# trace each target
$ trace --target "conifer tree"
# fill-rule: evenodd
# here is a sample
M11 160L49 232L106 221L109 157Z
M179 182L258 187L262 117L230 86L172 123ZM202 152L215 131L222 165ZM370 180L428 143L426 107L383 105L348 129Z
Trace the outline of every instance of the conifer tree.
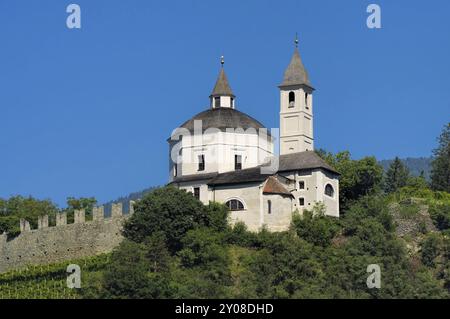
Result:
M431 175L431 186L433 190L443 191L450 192L450 122L444 128L441 134L438 139L439 146L433 151L433 157Z
M409 174L409 170L402 162L397 156L389 167L386 173L385 186L385 191L389 193L393 192L402 187L406 185L408 180Z

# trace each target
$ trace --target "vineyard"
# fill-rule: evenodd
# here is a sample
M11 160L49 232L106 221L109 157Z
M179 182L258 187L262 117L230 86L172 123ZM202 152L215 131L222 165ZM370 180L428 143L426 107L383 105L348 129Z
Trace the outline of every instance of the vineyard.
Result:
M110 254L104 254L98 256L49 265L32 266L22 269L0 274L0 299L74 299L83 298L83 293L92 288L91 284L96 280L89 280L101 276L102 269L105 269L109 261ZM81 270L81 280L82 284L81 289L69 289L67 283L67 278L70 274L66 272L68 264L75 264L80 266Z

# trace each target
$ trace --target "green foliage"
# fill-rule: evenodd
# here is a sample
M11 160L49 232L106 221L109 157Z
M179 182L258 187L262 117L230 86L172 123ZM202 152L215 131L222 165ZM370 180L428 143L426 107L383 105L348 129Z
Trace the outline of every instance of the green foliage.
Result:
M208 215L209 220L208 223L209 226L217 231L227 231L229 228L229 222L228 218L229 214L229 208L226 206L222 204L215 202L210 202L207 207Z
M430 179L431 164L432 158L430 157L426 157L412 158L409 157L401 159L402 163L407 167L411 175L415 177L422 177L425 181L429 181ZM393 159L391 160L384 160L378 161L385 171L387 171L389 167L392 163Z
M49 200L39 200L32 197L13 196L7 200L0 199L0 233L7 232L9 237L14 237L20 233L19 223L21 218L27 219L32 227L33 228L37 228L37 221L39 216L48 215L49 217L50 223L54 222L56 214L58 210L55 204L54 204Z
M71 197L67 198L67 208L63 210L67 215L67 219L68 223L73 223L74 219L74 211L77 210L85 210L86 221L92 219L92 215L93 207L97 204L97 200L96 199L92 197L88 198L82 198L84 197L78 198Z
M431 206L429 211L432 219L436 226L439 230L445 230L450 229L450 203L446 203L446 204L439 205L439 204Z
M292 228L298 235L301 238L312 244L325 247L331 244L331 240L336 236L340 228L337 223L336 218L325 216L323 212L323 208L319 206L315 206L311 211L305 210L302 216L298 214L294 215L292 223Z
M224 234L216 231L210 228L199 228L188 232L182 241L183 247L177 254L181 266L178 272L178 279L176 283L180 297L187 298L211 298L211 296L222 297L226 296L227 290L231 285L230 261L228 249L224 244ZM188 279L187 276L192 276L192 279Z
M450 122L444 128L441 134L438 139L438 146L433 152L433 156L431 176L431 186L433 190L444 191L450 193Z
M51 265L44 265L30 266L24 269L15 270L6 273L0 274L0 299L57 299L98 298L99 296L99 288L94 286L94 282L98 284L98 280L95 282L92 278L98 278L101 272L105 270L109 263L109 254L104 254L98 256L74 260ZM69 289L67 286L67 279L68 273L66 272L68 264L76 264L80 266L82 273L82 284L81 289Z
M340 171L341 215L339 219L326 216L323 204L318 203L309 211L294 215L289 231L274 233L264 228L258 232L249 232L244 223L237 223L232 227L228 226L228 208L216 203L204 205L187 192L171 187L156 189L135 204L135 213L124 225L125 240L116 248L106 263L101 263L97 269L82 271L87 284L78 292L58 291L63 297L104 298L412 298L450 298L450 194L443 191L432 191L421 177L402 179L401 184L397 177L391 179L390 194L381 193L382 170L374 158L367 157L360 160L352 160L348 151L333 155L324 152L320 154ZM65 274L59 265L44 281L36 273L37 283L33 278L14 275L0 276L0 296L14 297L12 286L29 298L39 296L56 297L40 288L40 295L33 294L33 287L44 287L46 282L60 282ZM414 218L425 204L430 206L430 215L439 231L430 233L423 224L423 234L398 236L394 220L392 207L396 207L402 218ZM369 264L378 264L381 269L382 289L369 289L366 284ZM0 219L0 226L16 215L4 214ZM85 204L75 201L70 204L73 209ZM0 208L11 204L0 200Z
M400 210L399 212L401 217L404 218L412 218L416 217L420 209L420 208L417 204L413 203L405 203L400 206Z
M435 265L435 260L438 255L439 255L442 245L442 240L439 234L432 233L427 236L427 238L422 242L421 249L421 254L422 262L426 265L430 267L436 266Z
M408 186L414 189L427 189L429 186L426 180L423 175L419 175L421 176L409 176L406 182L406 185L404 186Z
M386 198L382 196L365 196L350 206L342 220L344 226L344 230L347 235L354 235L358 227L361 227L361 223L365 220L374 220L383 226L385 230L392 232L395 228L392 216L390 213L388 206L388 202Z
M250 232L247 229L247 227L245 223L241 222L237 222L226 234L226 239L227 243L234 245L237 245L245 247L250 247L256 245L257 240L258 242L258 237L256 233Z
M166 255L169 253L162 252L156 253L155 248L160 247L160 243L161 237L155 237L147 240L147 245L142 243L138 243L128 240L124 240L117 249L115 249L111 257L111 263L104 275L104 291L102 297L119 299L130 298L140 299L155 298L163 298L170 294L169 281L165 272L160 272L164 269L159 262L155 260L155 256Z
M186 267L201 266L208 265L208 267L215 263L221 264L226 264L226 251L223 250L223 234L219 233L207 228L200 228L188 232L182 241L183 249L177 253L180 256L182 265Z
M408 181L409 175L409 170L402 162L397 156L389 167L386 173L385 182L385 192L389 193L393 192L402 187L406 186Z
M365 157L359 160L352 160L348 151L338 153L334 155L323 150L319 150L318 154L331 165L341 174L339 183L340 185L340 193L339 195L341 208L345 209L350 202L356 200L362 196L375 193L380 189L383 176L383 168L378 163L374 157Z
M413 198L420 199L424 204L431 205L443 205L450 204L450 193L439 191L434 191L427 187L416 187L409 185L402 188L391 194L387 198L391 201L398 202L402 202L406 200L410 200Z
M169 186L163 188L157 189L147 195L141 200L136 203L134 207L135 212L131 218L124 224L124 234L126 238L136 242L142 242L150 234L154 232L163 232L167 238L168 246L171 251L175 251L179 249L181 245L181 238L190 230L202 226L212 224L212 219L208 212L208 208L204 206L201 202L194 198L192 194L174 187ZM211 208L216 209L216 205ZM218 223L215 219L213 223Z

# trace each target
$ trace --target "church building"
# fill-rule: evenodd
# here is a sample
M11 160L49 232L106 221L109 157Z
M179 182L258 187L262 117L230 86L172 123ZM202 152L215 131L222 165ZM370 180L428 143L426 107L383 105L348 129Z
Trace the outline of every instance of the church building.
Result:
M261 122L237 109L238 104L225 74L223 56L221 62L222 66L217 81L209 98L210 102L209 108L197 114L174 130L169 140L169 183L193 193L195 197L206 204L210 201L225 203L230 208L230 223L244 222L250 231L259 231L263 226L272 231L284 231L289 227L293 215L297 210L300 214L306 209L311 209L319 201L325 205L327 215L339 217L339 173L318 156L314 151L313 122L313 95L314 91L299 53L296 39L296 47L290 63L285 71L282 83L278 86L280 97L280 108L279 156L274 153L275 136Z

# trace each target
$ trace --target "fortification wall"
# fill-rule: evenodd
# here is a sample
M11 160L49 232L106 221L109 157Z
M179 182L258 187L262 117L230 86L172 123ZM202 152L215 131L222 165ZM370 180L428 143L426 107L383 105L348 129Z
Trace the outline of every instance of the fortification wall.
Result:
M133 205L131 201L128 215L123 215L122 204L113 204L110 217L104 217L104 207L95 207L93 211L93 221L85 221L85 211L75 211L74 224L67 224L67 217L65 213L57 215L56 226L48 227L48 216L41 216L38 221L38 229L32 230L28 221L21 219L20 224L21 234L14 239L8 240L6 234L0 235L0 273L15 269L23 268L29 265L35 265L55 263L68 260L92 256L112 251L123 239L121 232L124 222L133 212Z

